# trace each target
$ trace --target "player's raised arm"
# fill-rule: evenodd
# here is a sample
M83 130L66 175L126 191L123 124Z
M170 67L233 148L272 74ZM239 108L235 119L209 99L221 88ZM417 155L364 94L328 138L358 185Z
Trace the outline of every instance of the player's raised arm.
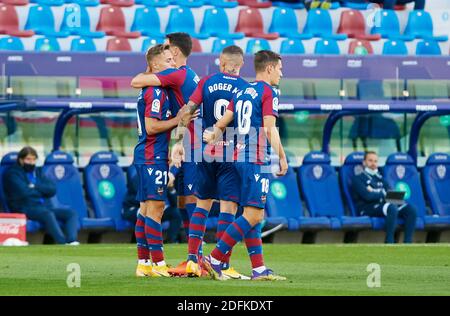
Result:
M132 79L131 84L132 87L138 89L149 86L161 86L161 82L159 78L155 74L149 73L140 73Z
M189 122L197 117L199 113L198 112L191 113L187 108L179 111L176 117L168 120L159 120L158 118L146 117L145 122L146 131L148 135L152 135L167 131L172 129L180 124L180 122Z

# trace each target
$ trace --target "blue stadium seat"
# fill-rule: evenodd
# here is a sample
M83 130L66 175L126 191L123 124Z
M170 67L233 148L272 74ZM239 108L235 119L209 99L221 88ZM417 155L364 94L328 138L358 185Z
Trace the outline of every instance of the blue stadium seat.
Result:
M80 6L91 7L99 6L100 5L100 1L98 0L67 0L64 2L68 3L72 3L80 5Z
M165 0L135 0L135 4L139 4L144 5L148 7L165 7L169 6L170 2L171 1Z
M162 37L160 38L146 38L142 43L141 51L144 52L145 52L152 46L157 45L155 44L160 44L164 43L164 38Z
M112 218L115 224L116 230L121 231L131 228L130 223L124 220L121 215L123 199L126 193L126 181L124 172L118 165L118 158L114 153L108 152L98 152L91 157L89 164L86 167L84 173L84 181L86 186L87 194L91 201L97 218Z
M245 37L245 33L229 33L229 22L227 14L223 8L211 8L206 10L205 11L203 21L200 29L200 33L205 34L209 34L209 36L217 37L222 38L241 39Z
M195 33L195 23L193 14L190 8L182 7L171 8L167 26L166 33L181 32L185 32L196 38L201 39L205 39L209 37L209 34Z
M84 52L94 52L97 50L94 42L92 38L84 37L77 37L79 38L74 38L71 43L71 51Z
M318 41L317 41L315 45L314 53L317 54L334 55L338 55L340 54L340 50L336 40L330 39L322 39Z
M38 5L30 7L27 20L25 27L26 30L32 30L39 35L43 35L51 37L66 37L71 34L67 31L55 31L55 25L54 16L49 6L41 5Z
M405 43L401 40L389 40L384 43L383 48L382 54L385 55L407 55L408 51Z
M217 54L217 53L221 53L224 48L234 44L234 40L232 39L223 39L217 38L219 39L215 39L212 46L212 51L210 52Z
M356 207L353 201L352 190L352 177L359 174L364 171L363 162L364 156L364 152L353 152L347 156L343 164L340 169L339 176L341 185L346 203L351 215L355 216L359 215L357 211Z
M78 5L69 5L65 7L64 16L61 25L61 31L66 32L72 35L78 35L83 37L87 37L100 38L105 36L105 32L97 31L90 31L90 19L89 14L87 10L84 6ZM80 18L74 19L74 15L76 15Z
M331 219L331 229L363 229L372 228L372 223L370 218L366 216L345 216L343 203L341 197L338 179L335 168L331 166L331 161L328 154L320 152L311 152L304 157L303 163L299 171L299 177L303 194L307 206L312 217L323 217Z
M394 10L379 10L375 12L373 24L374 24L371 30L371 34L380 34L384 38L388 38L398 40L410 41L414 39L414 36L403 34L403 36L400 32L400 25L398 17Z
M6 202L6 199L3 187L3 176L6 170L12 165L16 163L17 159L17 152L11 152L2 157L0 164L0 202L4 211L9 213L9 208ZM42 228L39 222L34 221L30 220L27 220L27 233L33 233L38 231Z
M184 7L197 8L202 7L204 4L204 0L174 0L170 1L171 4L181 6L179 7Z
M281 54L304 54L305 52L304 46L301 40L297 39L286 39L282 41L280 51Z
M5 37L0 39L0 50L18 51L22 51L24 50L24 46L20 38L14 37Z
M244 51L248 54L253 54L261 50L271 50L269 42L265 39L251 39L247 42L246 51Z
M146 36L164 38L164 36L159 29L161 28L159 15L154 7L144 7L136 9L133 23L131 27L131 32L137 31Z
M276 8L273 13L271 23L269 29L269 33L273 33L276 32L280 34L280 36L284 37L300 39L311 39L313 34L303 34L299 33L298 26L297 17L294 10L290 8Z
M74 165L74 161L71 155L61 151L56 151L47 156L44 164L43 171L46 176L56 184L57 189L56 196L52 198L52 202L55 207L69 208L78 212L80 228L87 229L113 229L115 224L112 218L89 218L88 213L87 206L85 202L80 174L78 170Z
M347 7L353 9L360 10L364 10L368 9L369 3L367 2L357 2L347 1L343 1L342 4L343 7Z
M240 4L236 1L217 0L205 0L205 5L211 5L215 7L230 8L234 8L238 6Z
M396 190L406 191L405 200L416 208L418 218L416 224L417 229L443 227L448 225L447 219L433 216L431 215L427 215L425 202L421 184L420 177L413 159L409 155L402 153L395 153L388 156L383 172L385 180L390 187Z
M46 37L42 38L38 38L35 43L35 50L38 51L60 51L60 47L59 43L57 39L52 37Z
M333 34L332 22L331 17L328 10L317 9L313 9L308 11L307 19L303 33L311 35L315 37L320 37L328 39L343 40L347 38L347 34Z
M422 178L424 185L426 194L431 205L432 210L435 215L447 218L450 227L450 156L445 153L435 153L428 158L425 166L422 171Z
M428 12L421 10L414 10L409 13L408 21L405 30L405 35L409 35L416 38L420 38L438 41L448 41L448 36L443 35L439 36L434 36L433 31L433 22L431 16Z
M295 171L290 167L287 174L282 177L276 177L269 173L270 186L270 190L267 201L266 210L268 215L266 219L267 223L275 226L281 224L287 229L292 230L311 230L330 229L330 219L323 217L307 217L302 214L304 214L298 188L297 180Z
M276 2L272 2L272 5L276 7L288 8L295 9L303 9L305 8L304 4L300 2L296 3L284 2L274 1Z
M416 55L437 55L437 56L441 55L441 50L438 42L434 40L423 40L419 42L418 41L416 48Z
M66 2L63 0L34 0L29 2L34 3L36 3L40 5L53 6L60 6L64 4Z

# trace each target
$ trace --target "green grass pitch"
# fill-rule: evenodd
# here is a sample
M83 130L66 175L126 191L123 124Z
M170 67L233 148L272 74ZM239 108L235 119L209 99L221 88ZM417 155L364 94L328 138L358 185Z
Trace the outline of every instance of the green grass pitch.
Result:
M278 273L287 277L288 281L268 282L244 281L234 280L221 282L207 279L179 278L138 278L134 277L136 250L132 244L103 244L101 245L82 245L78 247L62 246L34 246L19 248L0 247L0 295L169 295L174 296L205 295L232 296L249 295L261 296L269 295L450 295L450 244L422 245L316 245L270 244L264 245L266 265ZM249 273L250 266L246 250L242 245L238 245L232 257L232 263L241 272ZM180 245L169 245L165 247L167 263L175 265L185 258L186 244ZM71 263L78 263L81 269L81 288L68 288L66 281L68 276L67 267ZM381 268L381 287L370 288L366 285L369 274L366 269L369 263L378 263ZM205 250L210 252L212 245L207 245Z

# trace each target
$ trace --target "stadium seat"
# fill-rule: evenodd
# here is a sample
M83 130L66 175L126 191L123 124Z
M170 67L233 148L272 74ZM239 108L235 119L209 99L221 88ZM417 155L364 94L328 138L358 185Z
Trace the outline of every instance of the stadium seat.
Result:
M338 55L340 54L340 50L336 40L330 39L320 39L322 40L317 41L315 45L314 53L317 54L334 55Z
M69 5L65 7L64 15L61 26L61 31L70 33L72 35L78 35L83 37L87 37L100 38L106 36L105 32L99 32L101 31L94 32L90 30L90 20L89 15L87 10L84 6L78 5ZM76 13L79 18L79 25L76 25L78 21L73 18Z
M17 152L10 152L2 157L0 164L0 202L2 205L4 211L9 212L9 208L6 202L6 199L3 187L3 176L6 170L12 165L16 163L17 159ZM41 227L40 223L32 220L27 220L27 233L33 233L39 231Z
M59 43L57 39L53 37L46 37L42 38L38 38L35 43L35 51L47 51L45 52L54 51L60 51L60 47Z
M50 7L46 5L38 5L30 7L26 24L25 29L29 30L33 30L37 34L42 35L50 37L66 37L71 34L67 31L55 31L55 22L53 13Z
M330 219L332 229L363 229L372 228L372 222L370 218L366 216L345 216L343 203L341 197L338 179L335 168L331 166L331 161L328 154L320 152L311 152L304 157L303 163L299 171L300 186L302 190L309 211L312 217L326 217Z
M193 14L190 8L178 7L171 9L167 26L166 33L181 32L185 32L189 34L193 37L201 39L205 39L209 37L209 34L197 33L195 31L195 22Z
M16 37L30 37L34 35L34 31L30 30L19 30L19 21L18 17L17 12L14 6L8 5L0 4L0 34L5 34Z
M35 3L39 5L48 6L61 6L66 2L63 0L32 0L31 2Z
M276 2L272 2L272 6L279 7L295 9L304 9L305 7L303 3L299 2L295 3L285 2L274 1Z
M5 38L0 38L0 50L18 51L22 51L24 50L24 46L20 38L14 37L3 37Z
M425 166L422 171L422 178L424 185L427 198L430 202L432 211L435 215L447 218L450 227L450 169L450 156L445 153L435 153L428 158Z
M123 38L115 37L116 38L112 38L107 41L106 50L107 51L132 51L130 43L127 38Z
M331 224L329 219L324 217L320 218L307 217L302 214L304 214L298 188L297 180L295 171L291 168L289 168L287 174L282 177L277 177L272 174L269 174L270 187L270 194L268 194L266 209L268 215L266 219L267 223L273 226L281 224L288 230L312 230L329 229Z
M160 18L158 13L154 7L144 7L136 9L133 23L131 27L131 31L139 31L142 35L146 36L164 38L164 36L161 32Z
M367 2L357 2L347 1L343 1L342 4L343 7L345 7L357 10L364 10L368 9L369 3Z
M294 10L290 8L276 8L273 14L271 24L269 28L269 33L279 33L283 37L288 37L294 39L311 39L313 35L303 34L299 33L298 26L297 17Z
M207 5L211 5L217 8L221 7L222 8L234 8L238 6L240 4L236 1L218 0L205 0L205 4Z
M203 51L200 41L196 38L192 38L192 53L202 53Z
M379 40L382 36L379 34L366 34L366 22L364 17L360 11L356 10L346 10L341 13L340 22L338 28L337 33L342 33L347 34L348 37L353 38L364 40Z
M181 7L198 8L203 6L204 4L204 0L174 0L176 1L172 1L172 3Z
M253 54L261 50L271 50L270 45L268 41L264 39L250 39L247 43L246 49L246 53L249 54Z
M130 7L134 5L135 4L134 0L101 0L100 2L103 4L105 4L117 7Z
M286 39L282 41L280 50L280 54L304 54L305 52L304 46L301 40L297 39Z
M353 152L347 156L343 164L340 169L339 174L340 182L344 197L348 208L352 216L359 216L356 207L353 201L352 188L352 180L353 176L358 175L362 173L364 169L363 164L364 156L364 152Z
M271 40L277 39L280 35L277 33L265 33L263 26L263 19L261 14L258 9L252 8L246 8L240 10L236 27L235 32L243 32L246 36Z
M131 227L130 223L122 219L121 213L123 200L126 193L126 182L125 175L121 167L118 166L118 160L116 155L111 152L98 152L91 157L89 162L84 171L84 181L88 195L95 211L96 218L112 218L115 224L116 230L121 231Z
M405 35L400 33L400 23L397 15L394 10L377 10L374 16L373 26L371 30L371 34L380 34L382 38L386 38L398 40L409 41L413 40L415 36Z
M434 36L433 29L433 22L431 16L428 12L421 10L414 10L409 13L408 21L405 30L405 35L409 35L416 38L422 38L426 40L444 41L448 41L448 36L444 35L438 36Z
M441 50L439 45L437 41L433 40L423 40L419 42L418 41L416 48L416 55L441 55Z
M247 6L251 8L268 8L272 6L272 3L269 1L248 0L238 0L239 5L242 6Z
M99 6L100 2L99 0L70 0L65 2L69 2L80 5L80 6L89 7L94 7Z
M118 37L131 38L137 38L141 36L141 32L127 32L125 29L125 17L123 12L121 8L117 7L108 6L101 8L99 20L97 26L97 31L102 31L109 35Z
M27 5L29 4L29 0L2 0L0 3L2 3L6 5L21 6Z
M71 51L84 52L94 52L97 50L94 42L92 38L84 37L77 37L79 38L74 38L71 43Z
M356 39L357 40L352 40L349 44L348 54L359 55L364 55L373 54L373 50L372 46L369 41Z
M436 217L431 215L427 215L425 202L420 179L414 160L409 155L402 153L395 153L388 156L383 172L384 178L390 188L400 191L406 191L405 200L416 208L418 218L417 219L416 228L423 229L446 227L448 224L447 218Z
M245 34L243 33L229 33L229 23L227 14L223 8L211 8L206 10L205 11L203 21L200 29L200 33L207 34L211 37L227 38L236 39L240 39L244 38Z
M152 46L157 45L155 44L160 44L164 43L164 38L160 37L162 38L146 38L142 43L141 51L144 52L145 52Z
M144 5L148 7L166 7L169 5L169 1L167 0L135 0L135 3L138 4Z
M77 211L81 228L86 229L102 229L115 228L115 224L112 218L89 218L88 213L87 206L85 202L80 174L78 170L74 165L74 161L71 155L61 151L55 151L46 157L43 169L45 176L55 183L57 189L56 196L51 199L54 207L69 208Z
M223 39L217 38L219 39L215 39L212 46L212 50L211 53L218 54L216 53L221 53L224 48L235 44L233 39Z
M343 40L347 38L347 34L333 34L332 23L331 17L328 10L317 9L313 9L308 11L307 18L303 33L312 35L314 37L321 37L325 39Z
M385 55L407 55L408 51L405 43L401 40L389 40L384 43L383 48L382 54Z

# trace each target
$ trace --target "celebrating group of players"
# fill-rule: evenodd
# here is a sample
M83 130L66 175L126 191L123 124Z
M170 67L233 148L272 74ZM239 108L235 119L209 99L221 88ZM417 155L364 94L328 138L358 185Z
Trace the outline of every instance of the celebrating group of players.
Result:
M135 230L138 252L137 276L154 276L159 277L182 276L200 277L204 275L220 280L228 279L285 280L264 265L262 250L261 227L269 187L268 168L272 150L278 157L278 176L285 175L288 165L276 126L276 119L278 115L278 93L272 86L278 85L282 75L281 57L272 51L264 50L255 54L254 62L257 81L250 83L238 76L245 59L242 49L235 45L224 48L220 56L220 72L205 77L200 80L193 70L186 65L193 45L190 36L185 33L172 33L167 36L165 44L153 46L147 52L147 72L136 76L131 83L133 87L142 89L138 100L137 117L139 140L134 152L134 162L138 175L139 182L137 198L141 203ZM188 259L175 268L169 268L164 259L161 219L164 211L168 183L174 175L178 198L178 204L188 236ZM218 241L211 255L203 256L202 243L206 227L206 221L214 200L220 200L220 211L216 236ZM252 277L245 277L230 266L230 258L234 245L243 240L246 244L252 265ZM175 127L177 142L171 149L171 162L174 166L169 169L169 143ZM243 209L243 215L235 218L239 204Z

